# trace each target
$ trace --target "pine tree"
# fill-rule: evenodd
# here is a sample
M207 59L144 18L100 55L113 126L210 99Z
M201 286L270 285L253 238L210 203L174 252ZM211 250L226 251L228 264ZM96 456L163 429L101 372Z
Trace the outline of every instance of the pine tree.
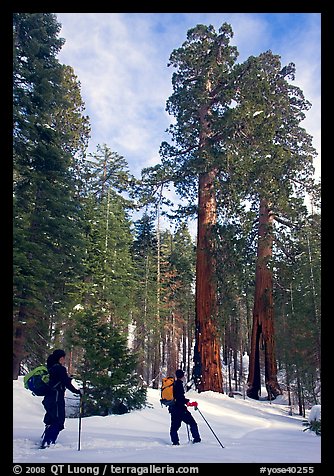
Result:
M129 324L133 290L133 263L131 253L132 242L131 223L129 216L129 210L132 206L131 201L123 196L131 179L125 159L112 151L105 145L97 147L96 153L91 154L89 162L86 166L89 174L85 192L86 196L82 199L85 233L83 246L84 252L80 281L76 283L78 291L77 299L79 304L83 305L103 308L106 321L125 328Z
M173 236L169 237L170 247L170 253L166 256L167 260L170 278L168 300L171 306L174 326L173 331L176 338L175 342L171 341L176 351L176 360L173 367L168 369L167 374L173 373L177 367L184 369L189 377L192 375L192 366L191 362L193 342L194 344L195 306L194 286L195 280L195 247L187 226L183 221L177 227Z
M278 359L282 368L286 370L286 382L289 392L295 391L300 394L298 387L302 389L302 394L307 404L318 404L320 389L321 357L320 319L321 315L321 275L320 242L321 218L319 214L313 213L301 220L299 227L282 242L277 243L279 247L275 269L275 290L276 312L279 317L277 328L278 344ZM300 408L304 404L300 402Z
M157 240L154 228L154 218L145 212L141 218L134 223L135 228L134 232L135 236L132 249L133 257L135 265L135 273L136 287L134 295L134 308L132 313L132 317L134 328L134 348L140 355L138 371L143 378L148 384L152 381L158 381L159 375L152 374L151 370L156 350L156 345L160 345L160 323L156 321L157 308ZM159 342L157 343L154 337L157 333L159 337Z
M217 226L216 254L217 266L217 288L219 308L219 322L223 330L223 360L228 373L228 380L225 381L227 392L243 390L247 370L244 365L243 358L245 353L249 354L249 350L251 326L251 306L253 302L253 296L254 280L253 276L254 270L254 249L252 245L254 237L251 224L251 215L247 220L244 215L243 220L230 220ZM231 386L234 378L235 388Z
M60 303L64 300L65 284L80 260L80 230L79 225L80 207L76 198L77 178L74 172L74 154L82 146L88 136L87 119L82 117L82 105L79 88L67 89L69 84L77 86L75 79L56 57L63 44L63 40L58 38L60 27L54 14L32 13L13 13L13 42L14 50L13 73L13 136L14 186L13 195L14 235L13 251L14 271L14 342L13 379L18 377L21 360L27 357L32 363L44 361L51 341L55 314ZM73 132L74 125L80 133L80 137ZM75 121L68 122L76 114Z
M84 391L84 416L96 415L121 414L129 412L134 409L139 409L146 405L146 389L135 370L137 356L127 348L127 338L120 329L109 322L105 322L103 310L92 307L78 308L74 311L76 326L73 337L73 345L83 349L77 360L76 376L82 383Z
M111 150L105 144L97 147L96 153L91 153L86 165L87 173L87 181L82 200L85 227L84 244L84 256L82 260L82 273L79 280L72 284L73 302L77 301L69 313L66 338L73 357L73 368L77 377L83 382L86 394L84 405L86 415L96 414L123 413L144 405L146 400L146 390L136 372L138 357L128 346L128 327L130 323L133 306L134 280L134 264L131 252L133 241L129 212L133 202L124 196L130 186L132 178L124 158Z

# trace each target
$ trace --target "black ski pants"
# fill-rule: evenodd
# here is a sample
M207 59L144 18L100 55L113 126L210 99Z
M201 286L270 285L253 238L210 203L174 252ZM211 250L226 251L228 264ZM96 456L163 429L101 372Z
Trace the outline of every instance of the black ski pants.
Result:
M172 443L175 444L179 443L178 430L180 429L182 422L186 423L190 428L191 433L194 440L200 440L200 437L197 424L195 420L191 414L185 407L180 408L174 407L170 409L171 418L170 435Z
M45 431L44 438L45 444L55 443L57 439L59 432L64 429L65 415L65 405L64 392L56 390L52 390L43 400L42 402L46 412L43 420L46 426Z

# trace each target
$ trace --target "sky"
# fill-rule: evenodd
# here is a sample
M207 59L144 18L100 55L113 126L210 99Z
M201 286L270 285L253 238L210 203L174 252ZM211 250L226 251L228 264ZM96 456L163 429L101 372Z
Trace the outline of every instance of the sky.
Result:
M321 13L122 13L55 13L62 28L60 34L66 41L58 57L61 62L72 66L81 84L81 92L92 127L89 151L94 153L97 144L106 144L111 150L120 154L126 159L131 173L139 178L143 168L155 165L160 161L159 148L162 141L170 139L165 131L174 119L165 112L166 101L172 93L171 79L174 68L167 66L171 52L186 40L187 31L198 24L213 25L217 31L224 22L230 23L234 34L231 43L239 49L238 62L243 62L249 57L269 50L281 56L282 66L292 62L296 64L296 77L293 83L304 91L305 96L313 105L302 125L314 138L313 143L319 154L315 163L316 178L320 177L320 138L321 50Z
M60 433L55 446L43 450L39 449L40 437L44 429L42 397L33 396L23 385L23 377L13 381L13 463L32 463L36 466L48 463L62 464L67 463L118 463L122 464L137 463L182 463L194 466L198 463L288 463L308 467L321 462L321 437L306 429L303 423L311 415L319 417L320 406L309 408L304 418L298 415L297 404L293 409L292 416L285 396L280 396L274 402L253 400L240 394L232 398L225 394L220 394L209 391L200 394L190 389L185 395L192 401L197 401L201 414L192 407L188 407L197 422L202 442L195 445L189 442L185 423L179 429L180 447L172 447L169 435L170 416L166 407L160 407L160 389L148 389L148 404L146 408L121 415L97 416L85 417L81 419L80 451L78 451L79 431L79 422L77 418L66 418L64 430ZM78 401L78 397L66 390L66 407L73 406ZM259 470L253 474L260 474Z

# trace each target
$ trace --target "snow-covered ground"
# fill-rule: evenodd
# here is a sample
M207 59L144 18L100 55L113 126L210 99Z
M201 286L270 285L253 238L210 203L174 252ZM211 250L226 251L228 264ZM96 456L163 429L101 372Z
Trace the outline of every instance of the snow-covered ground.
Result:
M65 429L60 433L56 447L41 450L37 447L44 428L43 420L44 412L40 397L33 396L23 385L22 376L17 381L13 381L13 463L24 463L128 463L321 463L321 438L310 431L304 431L303 418L297 415L289 415L289 408L283 400L277 399L273 402L257 401L239 396L231 398L226 395L209 392L199 394L192 390L187 393L187 397L198 402L198 407L216 435L224 447L222 448L207 424L198 411L190 409L199 426L202 442L198 444L188 443L187 427L183 424L179 432L181 446L176 447L171 445L169 434L170 417L167 409L160 406L160 390L148 389L148 407L128 414L103 417L98 416L82 418L81 431L80 452L78 449L79 424L77 418L66 418ZM67 391L68 402L73 402L74 395Z

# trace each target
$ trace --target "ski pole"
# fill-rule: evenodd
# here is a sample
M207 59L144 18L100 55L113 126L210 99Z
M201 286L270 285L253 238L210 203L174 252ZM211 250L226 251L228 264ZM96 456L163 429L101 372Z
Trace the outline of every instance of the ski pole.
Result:
M199 409L198 406L195 406L195 410L198 410L200 414L208 426L219 443L222 448L224 448L223 444L220 441L215 433L206 419L202 413Z
M79 429L78 446L78 451L80 451L81 441L81 429L82 411L82 394L80 393L79 411Z
M189 430L189 426L187 423L186 427L187 426L188 442L190 442L190 435Z

